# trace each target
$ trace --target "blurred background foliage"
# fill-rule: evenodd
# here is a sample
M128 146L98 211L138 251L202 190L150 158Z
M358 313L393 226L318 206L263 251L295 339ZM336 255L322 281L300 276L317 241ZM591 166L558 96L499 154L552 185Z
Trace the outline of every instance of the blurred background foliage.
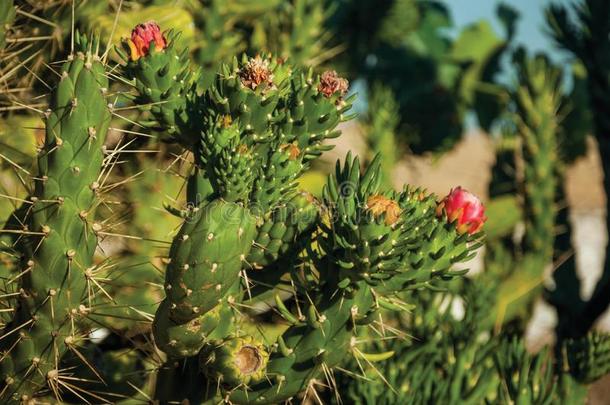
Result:
M450 2L427 0L107 0L3 0L0 4L0 195L15 198L0 198L0 218L4 222L30 192L22 176L36 168L36 146L42 141L41 119L48 91L58 79L52 60L61 61L71 48L71 29L100 32L108 60L116 64L114 47L139 22L154 19L165 29L182 31L179 41L189 47L193 62L203 67L199 89L209 87L220 64L242 54L267 53L318 69L334 69L350 79L352 91L359 93L358 129L368 162L380 151L385 184L394 184L396 164L420 154L439 156L451 151L469 130L479 128L492 140L496 160L490 174L486 252L480 273L448 286L442 297L421 291L420 306L385 324L407 332L402 340L371 339L370 351L386 354L366 357L358 363L363 376L336 377L348 403L401 403L406 394L415 403L554 403L560 398L582 403L588 385L610 370L608 335L592 332L595 321L609 304L610 267L607 253L602 280L588 302L580 296L564 182L566 169L587 151L587 137L596 135L606 167L606 192L610 191L610 154L607 122L610 94L610 53L607 42L610 26L610 9L604 0L569 1L546 10L548 20L541 34L555 39L557 47L547 53L530 53L516 42L523 12L506 3L497 3L494 16L456 28ZM174 146L150 140L132 119L139 113L124 94L131 84L110 73L118 105L108 146L117 165L111 176L118 178L99 215L110 220L104 226L108 233L138 235L139 243L108 238L101 248L122 258L108 270L125 272L111 288L118 302L125 300L118 317L99 318L104 329L112 332L102 345L93 344L87 355L106 365L110 375L121 361L126 369L148 369L139 356L121 358L122 351L133 346L145 352L149 325L146 315L160 298L164 248L175 232L184 203L185 181L190 172L189 156L183 156ZM559 318L553 347L531 356L525 349L522 338L536 303L542 297L555 307ZM12 239L0 233L0 276L6 281L13 276L15 258L9 253ZM318 167L318 171L306 176L299 186L319 195L327 167ZM559 64L556 49L563 49L567 62ZM544 286L553 269L554 286ZM133 384L145 386L145 378ZM420 392L419 400L408 392Z

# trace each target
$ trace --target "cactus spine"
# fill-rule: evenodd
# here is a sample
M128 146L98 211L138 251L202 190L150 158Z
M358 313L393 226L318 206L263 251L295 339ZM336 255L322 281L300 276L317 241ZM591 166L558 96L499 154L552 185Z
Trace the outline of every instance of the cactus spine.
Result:
M12 24L14 20L15 16L15 8L13 0L8 0L0 4L0 53L4 48L6 44L6 35Z
M46 114L46 137L38 159L39 173L36 179L35 190L27 203L27 216L20 219L24 225L24 236L19 244L22 257L19 281L21 294L14 318L3 330L4 338L1 343L2 360L0 367L4 386L1 391L3 400L8 402L29 401L40 391L46 389L56 393L61 387L63 374L58 365L62 355L83 340L83 325L87 325L87 316L96 297L92 293L89 279L95 269L93 258L97 245L96 226L94 216L104 155L102 148L111 118L105 96L108 85L103 66L96 52L98 44L81 37L76 39L81 49L71 56L61 69L61 79L52 96L50 108Z

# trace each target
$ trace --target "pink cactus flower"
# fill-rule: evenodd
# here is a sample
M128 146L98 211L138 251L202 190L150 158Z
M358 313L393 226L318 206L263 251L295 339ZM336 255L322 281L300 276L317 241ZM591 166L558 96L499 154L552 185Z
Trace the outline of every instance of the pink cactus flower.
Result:
M147 55L149 52L151 42L154 42L155 46L155 51L161 51L167 46L167 42L157 23L153 21L150 21L145 23L139 24L132 30L131 38L128 42L130 48L132 60L137 60L141 57Z
M450 193L438 204L436 214L440 217L445 213L449 222L456 222L458 233L462 234L466 232L473 234L479 231L487 219L485 215L485 208L479 199L473 194L458 186L450 191Z

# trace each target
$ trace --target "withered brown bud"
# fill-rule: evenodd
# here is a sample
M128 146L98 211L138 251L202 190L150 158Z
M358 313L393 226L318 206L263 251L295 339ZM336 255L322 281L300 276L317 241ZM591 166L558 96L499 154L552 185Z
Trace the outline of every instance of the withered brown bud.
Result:
M320 78L320 83L318 87L318 91L324 95L325 97L329 98L335 94L339 94L340 96L344 96L347 92L349 87L349 83L346 79L342 78L333 70L330 70L323 73Z
M398 220L400 216L401 210L397 202L386 197L382 195L377 194L369 197L367 201L367 206L368 210L372 213L374 217L378 217L383 214L385 214L385 221L386 225L391 225L395 224Z
M239 76L243 85L253 90L255 90L259 85L264 84L271 87L273 84L273 74L269 66L269 61L258 56L251 58L245 66L243 66L239 73Z

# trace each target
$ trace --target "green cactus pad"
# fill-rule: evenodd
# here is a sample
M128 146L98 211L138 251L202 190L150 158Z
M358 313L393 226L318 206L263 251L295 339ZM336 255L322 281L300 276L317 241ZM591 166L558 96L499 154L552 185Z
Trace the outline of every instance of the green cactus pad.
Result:
M179 323L187 322L205 313L217 305L219 301L238 280L242 265L251 247L255 232L255 220L248 210L236 204L222 201L214 201L197 210L187 219L175 239L170 252L170 263L166 273L165 290L170 304L170 318Z
M129 48L125 44L125 51L117 49L125 63L126 71L129 78L135 80L135 86L139 94L136 102L146 110L150 110L158 125L174 140L186 146L192 145L197 142L197 133L195 129L197 112L193 106L196 100L196 75L190 69L187 49L178 52L175 45L178 35L171 32L166 34L167 40L167 47L160 51L154 49L155 43L151 43L151 49L147 54L134 61L129 54Z
M81 333L81 325L86 324L93 300L97 299L88 286L94 264L93 257L97 244L96 227L93 221L96 199L100 186L98 182L104 157L103 147L111 116L105 96L108 85L104 67L95 53L97 43L90 43L83 37L77 36L76 41L80 51L70 57L61 70L61 79L51 98L51 105L46 116L46 132L45 143L39 156L39 169L34 194L30 199L31 209L27 218L22 218L21 223L28 224L29 233L21 245L23 257L21 268L24 273L20 280L22 291L17 312L11 323L6 326L4 332L10 334L0 342L3 360L0 366L0 375L7 385L2 391L4 401L17 401L33 397L41 388L58 389L59 367L59 360Z
M252 248L246 260L254 269L259 269L270 265L285 255L290 255L298 253L299 247L298 238L310 232L319 219L320 208L314 197L305 192L300 192L291 199L284 205L276 207L257 229L257 235Z

